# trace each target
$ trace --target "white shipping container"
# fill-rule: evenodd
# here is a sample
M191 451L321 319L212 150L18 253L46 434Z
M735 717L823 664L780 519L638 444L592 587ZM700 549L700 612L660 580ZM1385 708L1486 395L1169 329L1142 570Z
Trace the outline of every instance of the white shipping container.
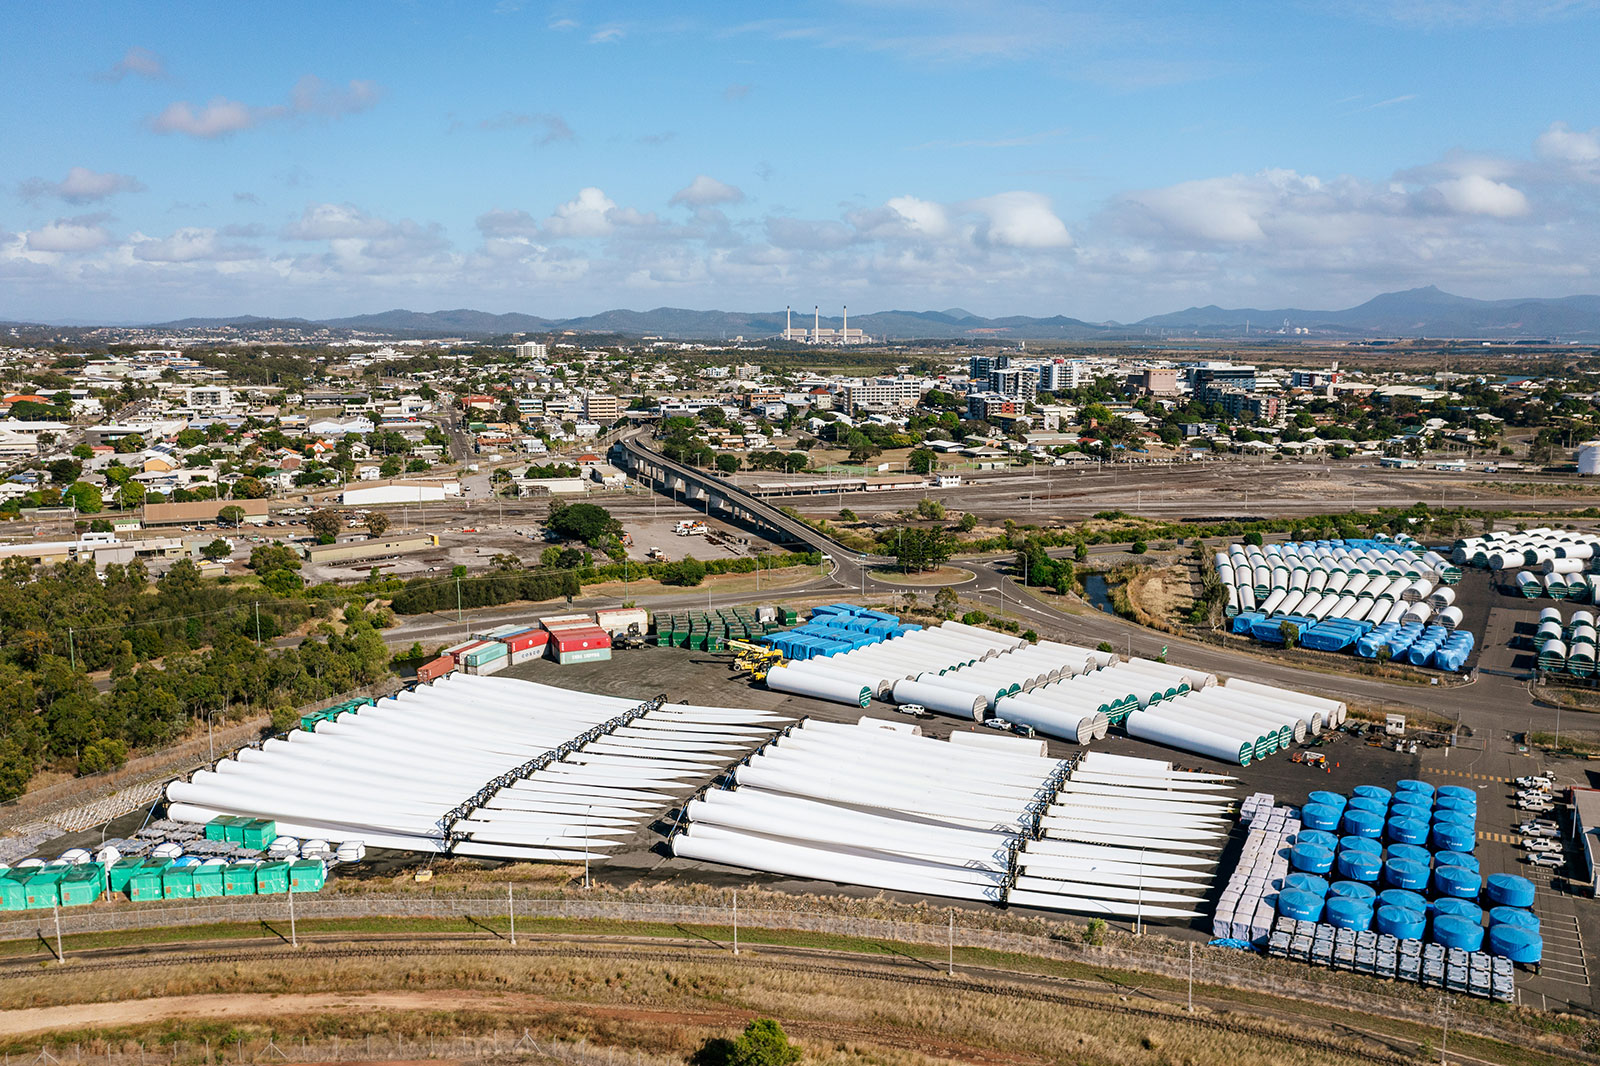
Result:
M640 634L648 632L648 612L641 608L618 608L597 611L596 621L600 627L610 634L626 633L631 626L637 626Z
M498 672L506 668L511 663L511 659L505 655L485 662L475 666L467 666L463 668L465 673L479 675L486 675Z
M547 644L540 644L523 649L510 652L508 659L509 663L514 665L545 657Z

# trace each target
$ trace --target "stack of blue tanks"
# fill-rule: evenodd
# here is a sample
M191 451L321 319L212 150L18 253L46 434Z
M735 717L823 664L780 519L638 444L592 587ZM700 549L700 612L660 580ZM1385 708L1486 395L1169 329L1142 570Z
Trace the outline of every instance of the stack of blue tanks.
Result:
M1471 789L1405 779L1393 791L1376 785L1358 785L1349 797L1325 790L1311 793L1301 812L1302 827L1288 854L1292 872L1285 878L1278 896L1278 913L1302 921L1322 922L1341 928L1391 935L1401 940L1425 940L1470 952L1483 951L1520 963L1537 964L1543 955L1538 919L1532 912L1534 885L1520 876L1496 873L1484 884L1475 855L1477 798Z

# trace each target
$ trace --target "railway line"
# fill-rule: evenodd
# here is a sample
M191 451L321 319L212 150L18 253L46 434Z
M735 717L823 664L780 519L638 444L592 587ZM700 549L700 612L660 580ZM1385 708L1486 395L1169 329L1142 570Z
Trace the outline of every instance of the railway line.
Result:
M640 936L535 934L516 946L504 941L489 943L476 933L310 934L295 949L277 936L264 936L247 948L237 940L219 939L74 951L67 975L148 970L195 965L221 965L293 960L310 964L352 960L404 960L422 958L572 958L574 946L581 945L583 958L655 963L714 964L725 968L778 971L925 988L959 994L996 995L1098 1014L1147 1020L1230 1034L1243 1034L1312 1051L1384 1063L1415 1063L1424 1043L1365 1026L1309 1019L1305 1014L1202 993L1193 999L1204 1013L1188 1013L1182 996L1124 984L1107 975L1096 981L1040 974L990 965L956 964L949 973L923 959L897 953L876 965L861 954L828 949L757 944L740 956L729 955L727 946L704 937L670 941ZM0 961L0 981L37 978L54 953L42 952ZM1455 1061L1488 1064L1504 1061L1453 1052ZM1546 1061L1597 1061L1588 1057L1566 1058L1546 1055ZM1280 1026L1316 1027L1322 1031L1285 1032ZM1149 1007L1128 1001L1135 995L1153 1001ZM1107 984L1118 999L1105 999Z

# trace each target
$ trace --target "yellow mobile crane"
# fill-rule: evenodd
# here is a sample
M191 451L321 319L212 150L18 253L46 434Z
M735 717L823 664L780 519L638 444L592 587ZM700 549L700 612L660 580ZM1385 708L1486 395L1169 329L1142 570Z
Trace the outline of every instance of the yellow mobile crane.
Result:
M774 666L783 665L785 661L783 654L777 649L740 640L728 640L727 647L738 654L734 664L736 670L749 673L754 680L764 681L769 670Z

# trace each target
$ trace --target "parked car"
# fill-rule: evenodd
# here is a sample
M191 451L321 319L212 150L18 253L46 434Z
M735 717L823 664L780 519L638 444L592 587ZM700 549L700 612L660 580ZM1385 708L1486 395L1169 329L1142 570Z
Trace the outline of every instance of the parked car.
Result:
M1531 865L1548 868L1555 868L1564 864L1564 858L1560 855L1545 853L1532 853L1525 856L1524 861Z
M1536 853L1561 854L1562 849L1561 844L1550 839L1539 837L1524 837L1521 842L1524 850Z
M1010 725L1010 731L1020 736L1031 739L1036 737L1036 731L1033 726L1021 723L1014 723Z
M1526 836L1554 839L1559 837L1559 830L1555 827L1532 822L1526 822L1516 827L1516 831Z
M913 703L899 704L894 708L897 713L908 715L921 718L926 717L931 717L925 706Z
M1541 787L1547 789L1554 785L1554 775L1544 774L1536 775L1527 775L1516 778L1512 783L1520 788Z
M1012 724L1005 719L996 717L984 720L981 724L985 727L1001 731L1006 731L1010 729Z
M1549 813L1555 810L1554 804L1549 802L1540 802L1532 800L1519 801L1517 805L1518 809L1526 812L1543 813Z

